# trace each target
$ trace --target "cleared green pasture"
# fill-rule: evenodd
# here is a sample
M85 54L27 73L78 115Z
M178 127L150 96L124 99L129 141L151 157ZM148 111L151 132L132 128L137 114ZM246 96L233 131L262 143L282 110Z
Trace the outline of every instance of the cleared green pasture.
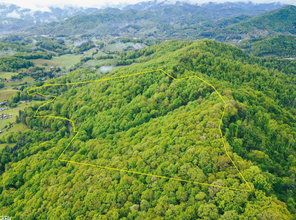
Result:
M27 84L31 84L34 83L34 79L32 77L28 76L24 77L24 78L20 80L16 80L11 82L3 81L4 84L5 82L5 86L8 87L16 86L24 83L27 82Z
M107 55L107 54L101 51L100 51L96 54L92 56L95 58L97 58L99 56L103 56Z
M46 63L48 64L47 68L49 68L52 66L56 66L61 68L66 67L64 68L68 69L73 66L74 66L74 64L78 63L83 55L79 54L80 55L71 54L68 54L57 57L54 57L50 60L43 59L39 59L31 60L35 65L41 67L45 67L41 64Z
M35 81L32 77L28 76L27 76L23 78L22 77L22 82L27 82L29 84L36 82Z
M13 114L13 116L11 118L5 119L0 120L0 130L2 130L2 133L0 133L0 137L8 133L9 132L14 132L23 131L27 129L27 127L21 123L17 124L15 123L16 119L16 115L19 115L19 110L23 110L27 107L32 106L36 104L40 105L44 102L40 101L33 101L29 103L31 104L22 103L20 104L15 108L13 108L8 110L4 110L0 112L0 114L4 114L8 115L9 114ZM9 123L13 123L13 125L7 132L7 129L4 129L5 125L9 126Z
M93 60L88 60L85 64L85 66L89 66L102 65L109 63L110 63L114 60L113 59L99 60L95 59Z
M22 104L21 105L15 108L10 109L8 110L4 110L0 112L0 114L4 114L8 115L9 114L13 114L13 116L12 117L7 119L7 118L0 120L0 131L1 129L4 134L5 133L2 129L4 129L5 125L9 125L9 121L10 122L12 123L16 121L16 115L20 114L19 113L19 110L24 110L25 107L30 105Z
M3 135L4 137L7 133L8 135L8 132L14 132L14 133L18 132L22 132L28 129L27 126L21 123L17 124L14 122L13 126L7 131L7 129L2 130L2 133L0 133L0 137L1 139ZM8 122L7 125L9 124Z
M11 72L0 72L0 78L4 79L7 78L5 79L10 80L12 75L16 75L19 73Z
M18 90L11 89L7 88L9 89L0 89L0 102L3 101L8 100L14 93L18 91Z

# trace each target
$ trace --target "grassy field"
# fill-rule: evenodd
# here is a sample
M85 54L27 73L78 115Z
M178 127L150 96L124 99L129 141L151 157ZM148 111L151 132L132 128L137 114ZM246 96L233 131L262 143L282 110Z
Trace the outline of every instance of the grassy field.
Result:
M22 78L22 82L28 82L26 83L30 84L34 83L35 80L31 77L29 76L25 76L27 77Z
M22 80L18 80L10 82L5 82L5 86L9 87L18 85L23 83L26 82L29 84L30 84L34 83L34 79L32 77L28 76L24 77Z
M18 115L18 110L24 110L25 107L30 105L22 104L17 107L18 108L14 108L7 110L1 111L0 114L4 114L8 115L9 114L13 114L13 116L11 118L5 119L0 120L0 128L3 132L3 129L5 125L9 125L9 122L14 123L16 119L16 115Z
M15 132L22 131L26 129L27 129L26 126L20 123L21 124L13 124L13 126L7 131L7 129L4 129L5 125L9 126L9 122L11 123L15 123L16 119L16 115L20 114L19 113L19 110L24 110L26 107L35 105L36 104L40 105L44 102L40 101L33 101L28 105L24 103L20 104L15 108L14 108L7 110L1 111L0 114L13 114L13 116L11 118L5 119L0 120L0 129L2 132L1 134L0 132L0 137L6 134L7 134L8 131L11 132Z
M9 130L9 132L22 132L30 128L27 128L27 126L21 123L18 124L14 123L13 125ZM4 136L8 133L5 129L3 132L3 129L1 134L0 132L0 138L1 140L2 136Z
M107 54L101 51L100 51L96 54L92 56L95 58L97 58L99 56L103 56L107 55Z
M29 128L25 125L21 123L18 124L14 123L12 127L12 128L9 129L9 132L21 132ZM5 135L6 133L7 132L2 133Z
M50 60L43 59L39 59L31 60L35 65L41 67L45 67L41 65L44 63L46 63L48 64L47 68L49 68L52 66L56 66L61 68L66 67L64 68L68 69L73 66L80 61L80 59L83 55L66 54L58 57L54 57Z
M0 89L0 101L8 100L16 91L17 91L19 90L7 89Z
M10 80L12 75L16 75L19 73L9 72L0 72L0 78L4 79L7 78L5 79Z

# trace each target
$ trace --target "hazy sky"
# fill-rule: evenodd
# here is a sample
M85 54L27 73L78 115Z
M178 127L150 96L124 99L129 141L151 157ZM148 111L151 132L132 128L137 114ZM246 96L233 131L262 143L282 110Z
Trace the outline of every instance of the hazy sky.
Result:
M116 5L120 3L125 3L134 4L143 1L148 1L146 0L82 0L49 0L0 0L0 2L10 3L13 4L21 6L21 7L34 9L41 8L47 6L56 6L63 7L64 5L81 6L89 7L93 6L94 7L98 7L103 6L107 4L111 5ZM296 5L296 0L254 0L251 2L258 3L265 3L280 2L280 3ZM220 3L223 2L237 2L239 1L243 2L247 2L250 0L212 0L210 1ZM209 2L209 0L188 0L189 2L200 3L205 3ZM178 1L176 0L168 0L171 1ZM163 0L159 0L157 1L161 1Z

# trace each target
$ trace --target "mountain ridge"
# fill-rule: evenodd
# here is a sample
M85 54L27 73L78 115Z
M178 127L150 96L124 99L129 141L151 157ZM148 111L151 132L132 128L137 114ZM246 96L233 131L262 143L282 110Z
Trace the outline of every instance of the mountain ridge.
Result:
M0 32L18 31L22 27L26 27L53 22L60 22L73 16L78 15L88 15L100 13L110 12L110 6L95 8L71 7L60 8L51 6L38 9L30 9L22 8L16 5L10 4L0 4L0 9L2 12L0 15ZM150 8L142 8L136 4L124 7L116 6L111 6L114 8L112 13L121 13L117 10L126 11L129 9L138 9L141 11L151 11L163 13L164 12L171 16L172 16L169 12L170 9L183 8L177 12L187 16L189 13L196 14L199 10L201 14L205 15L209 12L211 12L215 15L216 10L221 17L228 17L232 15L237 15L241 14L254 15L283 6L284 5L272 4L265 4L255 5L251 3L245 3L241 2L237 3L226 3L214 5L211 3L201 5L177 1L172 3L164 1L156 2L158 1L153 1L149 2L143 2L140 4L148 4ZM224 5L222 10L219 8Z

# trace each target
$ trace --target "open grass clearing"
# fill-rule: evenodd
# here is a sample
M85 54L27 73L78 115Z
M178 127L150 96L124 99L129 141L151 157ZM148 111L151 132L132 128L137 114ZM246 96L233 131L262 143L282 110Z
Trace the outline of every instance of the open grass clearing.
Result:
M27 84L31 84L35 82L35 81L32 77L28 76L25 77L20 80L18 79L16 80L11 82L3 81L4 84L5 82L5 86L8 87L16 86L24 83L27 82Z
M24 103L18 104L19 105L15 108L12 108L8 110L4 110L0 112L0 114L4 114L8 115L9 114L13 114L13 116L12 117L7 119L7 118L0 120L0 131L1 129L2 133L0 133L0 137L8 133L9 132L14 132L23 131L27 129L27 127L21 123L17 124L15 123L16 119L16 115L19 115L19 110L23 110L27 107L32 106L36 104L38 106L42 104L44 102L42 101L33 101L28 104ZM5 129L4 130L5 125L9 126L9 123L13 123L13 125L9 130Z
M16 133L17 132L22 132L30 128L27 127L27 126L21 123L16 124L15 121L10 123L13 123L12 127L9 129L5 128L7 129L0 129L3 132L1 133L0 134L0 138L1 140L2 136L4 136L8 134L10 132ZM8 123L7 125L9 125Z
M12 88L8 88L6 89L0 89L0 102L2 101L9 100L12 95L19 90L10 89Z
M95 58L97 58L99 56L106 56L107 54L101 51L100 51L96 54L92 56Z
M109 63L111 63L115 60L113 59L99 60L95 59L93 60L89 60L83 65L87 66L91 66L102 65Z
M16 75L19 73L11 72L0 72L0 78L4 79L7 78L5 79L10 80L12 75Z
M53 57L51 60L41 59L35 59L30 61L33 61L34 65L41 67L45 67L41 64L46 63L48 64L47 69L48 69L52 66L56 66L61 68L66 67L64 68L68 69L78 63L83 55L79 54L80 55L71 54L68 54L57 57Z
M28 76L27 76L23 78L22 79L23 84L24 82L28 82L26 83L31 84L35 82L35 81L32 77Z

